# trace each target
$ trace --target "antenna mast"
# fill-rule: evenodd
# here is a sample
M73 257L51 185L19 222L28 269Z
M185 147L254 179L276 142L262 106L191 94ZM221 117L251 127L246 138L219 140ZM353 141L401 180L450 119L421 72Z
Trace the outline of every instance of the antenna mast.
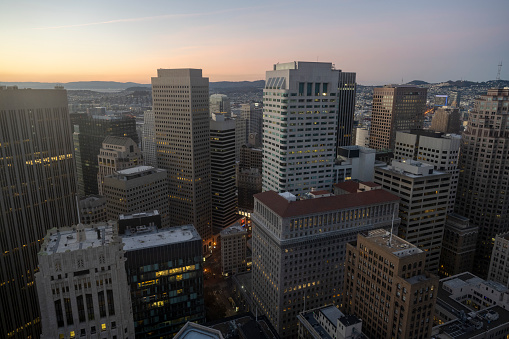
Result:
M502 61L500 61L500 63L498 65L498 70L496 78L496 81L500 81L501 70L502 66Z

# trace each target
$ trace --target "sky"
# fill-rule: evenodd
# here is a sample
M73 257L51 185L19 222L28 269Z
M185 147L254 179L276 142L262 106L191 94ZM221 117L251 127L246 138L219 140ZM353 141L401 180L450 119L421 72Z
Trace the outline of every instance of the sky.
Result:
M266 71L278 62L301 61L332 62L339 70L357 72L357 83L367 85L408 82L416 79L431 82L454 80L484 81L496 79L499 62L504 62L500 78L509 79L509 0L373 1L364 0L250 1L171 0L75 1L17 1L0 1L0 82L63 82L92 80L149 83L158 68L201 68L210 81L235 81L264 79Z

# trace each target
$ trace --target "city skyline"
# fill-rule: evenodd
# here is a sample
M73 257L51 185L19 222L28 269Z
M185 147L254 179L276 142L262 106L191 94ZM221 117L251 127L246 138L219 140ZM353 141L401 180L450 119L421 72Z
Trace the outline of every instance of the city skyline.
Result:
M334 62L338 69L357 71L358 83L378 85L418 79L430 82L465 79L473 81L495 80L500 60L508 60L509 46L505 33L509 27L503 16L509 9L509 3L494 0L486 2L463 1L414 3L342 2L323 1L317 2L291 2L270 3L263 1L252 6L224 0L219 3L200 2L171 4L157 1L141 7L134 2L126 2L117 7L91 2L85 6L72 3L60 4L53 2L42 5L36 2L10 3L0 11L0 30L5 51L0 58L0 81L26 81L59 82L95 80L148 83L155 69L190 67L204 69L204 75L214 81L263 80L268 64L298 60ZM313 12L320 13L319 26L313 19ZM507 78L508 71L502 68L501 79ZM485 11L495 7L497 11ZM305 48L309 43L314 48Z

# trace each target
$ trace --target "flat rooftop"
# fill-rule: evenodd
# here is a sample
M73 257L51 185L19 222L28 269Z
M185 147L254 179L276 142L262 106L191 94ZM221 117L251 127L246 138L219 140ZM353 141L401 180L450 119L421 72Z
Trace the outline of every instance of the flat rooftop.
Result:
M235 224L231 226L224 229L220 232L221 236L223 236L240 233L247 233L247 229L243 228L242 226L238 224Z
M156 168L149 166L137 166L135 167L134 167L118 171L116 172L119 174L125 175L129 175L143 172L151 170Z
M367 233L369 235L365 237L367 240L383 248L387 252L392 254L398 257L404 257L416 254L422 253L423 251L414 245L407 241L394 235L393 235L391 239L391 233L382 229L378 229Z
M106 246L112 242L114 234L113 226L106 223L99 223L97 224L85 225L81 224L70 227L64 227L59 229L51 230L41 249L41 253L52 254L98 247L102 246ZM82 239L78 240L78 229L82 229L83 235Z
M137 250L189 241L196 240L201 240L200 236L193 225L187 225L181 226L159 229L154 226L142 228L137 228L137 232L132 233L128 229L125 234L121 236L125 251Z

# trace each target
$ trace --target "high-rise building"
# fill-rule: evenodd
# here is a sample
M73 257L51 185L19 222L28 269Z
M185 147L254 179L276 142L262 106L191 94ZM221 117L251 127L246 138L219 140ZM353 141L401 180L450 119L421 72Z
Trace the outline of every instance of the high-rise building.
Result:
M38 263L37 254L48 229L77 223L75 164L73 160L73 146L66 91L61 87L50 90L19 89L15 87L0 87L0 245L2 254L0 260L0 338L37 338L40 334L40 315L34 278Z
M201 323L205 322L205 309L203 293L203 272L202 241L196 229L191 225L172 227L168 229L161 229L139 226L131 229L127 229L122 237L126 260L127 280L130 286L135 334L137 338L172 338L187 321Z
M251 103L247 104L241 104L241 117L247 121L247 131L248 135L254 135L254 141L252 144L253 146L260 147L262 143L263 129L263 109L261 104L257 103Z
M231 109L230 100L227 95L221 94L211 94L209 100L210 116L215 113L216 114L226 114L227 116L231 116Z
M246 253L247 249L247 229L241 226L240 223L236 223L231 226L222 230L220 234L221 240L221 266L222 274L227 276L247 271L247 257Z
M115 223L104 224L81 225L51 229L46 236L39 253L39 271L35 275L41 312L42 338L134 338L133 314L126 272L123 244L115 231Z
M375 88L373 93L372 118L371 123L369 147L378 150L394 150L396 139L396 131L400 130L423 129L425 107L426 109L427 89L409 86L403 86L387 85L380 88Z
M266 315L269 320L282 338L295 338L297 334L297 316L304 308L310 309L335 303L339 305L342 300L342 285L344 272L345 248L346 243L356 239L357 233L381 227L391 228L393 217L398 208L399 197L381 189L375 189L346 195L335 196L326 191L315 191L307 194L305 199L297 201L295 196L290 193L280 193L268 191L255 195L255 209L251 215L253 223L252 250L252 295L258 311ZM399 222L399 218L395 218L396 226Z
M243 146L247 144L248 140L248 120L244 118L241 116L236 116L235 119L236 128L235 133L235 157L237 161L240 159L240 151Z
M425 269L436 274L438 271L448 204L451 174L435 170L433 165L410 160L406 161L393 160L391 166L379 167L375 168L375 183L380 184L385 189L395 194L401 198L401 202L399 206L399 216L402 220L399 230L399 236L426 252L426 262Z
M170 222L173 226L191 224L196 227L202 239L208 246L212 245L211 209L210 152L209 93L209 79L202 77L201 69L158 69L158 76L152 78L153 108L155 115L158 167L168 170L170 205L171 211Z
M425 270L424 265L426 258L425 252L412 244L384 230L376 230L365 235L358 234L356 243L347 244L346 252L344 291L345 289L343 306L346 312L362 319L363 323L363 333L370 338L430 338L433 321L433 314L437 297L438 277Z
M491 259L488 277L489 280L495 281L509 287L509 233L503 233L496 236L491 258Z
M167 227L171 225L168 203L168 185L167 172L162 169L157 169L150 166L138 166L132 168L121 170L105 177L103 186L104 194L107 200L107 214L108 220L118 220L119 215L146 212L157 210L161 216L162 227Z
M369 145L369 140L370 126L360 126L356 128L355 133L356 136L355 141L355 145L363 147L368 147Z
M141 151L135 142L131 138L123 137L107 136L104 140L98 155L98 163L99 167L97 179L99 195L104 195L102 187L103 185L104 177L112 174L117 171L141 165L142 161Z
M450 133L459 134L461 131L461 120L459 108L445 106L437 108L431 122L431 130L446 133Z
M469 114L468 127L464 133L459 164L460 174L455 208L455 212L468 218L473 226L479 226L479 234L476 249L476 257L473 272L483 278L487 277L494 239L497 234L509 231L509 94L509 88L502 89L490 89L487 94L476 99L473 111Z
M319 190L330 190L333 183L333 167L336 156L338 113L338 87L340 71L335 69L331 63L294 61L289 63L275 64L273 70L266 72L266 79L263 97L264 122L263 141L263 191L273 190L277 192L289 192L298 196L309 191L313 188Z
M144 164L150 166L157 167L156 143L155 132L155 115L153 110L147 110L144 114L144 121L143 125L142 148Z
M348 180L373 181L375 162L375 155L376 151L373 149L354 145L352 146L344 146L338 147L337 153L338 157L334 166L334 178L336 183Z
M106 206L107 204L106 197L102 196L95 195L91 195L86 197L79 200L80 216L80 223L86 224L90 224L102 222L107 222L107 215Z
M445 224L442 248L440 260L439 274L442 278L458 274L463 272L467 272L471 271L473 263L475 259L475 252L478 233L478 227L470 225L468 219L454 213L447 214L447 219Z
M132 139L137 145L138 141L138 135L136 129L136 122L134 117L126 116L86 116L82 114L71 114L71 123L74 127L74 133L73 138L76 151L76 162L78 181L78 191L80 195L96 195L99 193L98 188L97 176L99 171L98 156L104 140L107 136L127 137Z
M413 160L422 161L434 165L435 170L447 172L451 174L451 182L448 209L448 214L453 212L458 182L459 172L458 163L461 140L461 136L454 134L446 134L429 130L424 130L420 130L400 131L396 132L396 143L394 153L394 158L398 160Z
M220 114L216 114L212 113L212 117L210 121L210 130L211 188L212 212L212 225L215 233L218 233L224 228L232 224L237 218L237 199L235 183L235 171L236 167L235 154L235 121Z
M238 164L237 178L238 198L238 204L239 210L244 211L249 213L253 211L254 205L254 194L261 193L262 191L262 159L263 153L262 149L244 145L240 151L240 161Z
M338 91L338 115L337 138L336 147L346 146L350 146L354 144L353 133L354 118L356 97L356 73L352 72L340 72L339 74Z

